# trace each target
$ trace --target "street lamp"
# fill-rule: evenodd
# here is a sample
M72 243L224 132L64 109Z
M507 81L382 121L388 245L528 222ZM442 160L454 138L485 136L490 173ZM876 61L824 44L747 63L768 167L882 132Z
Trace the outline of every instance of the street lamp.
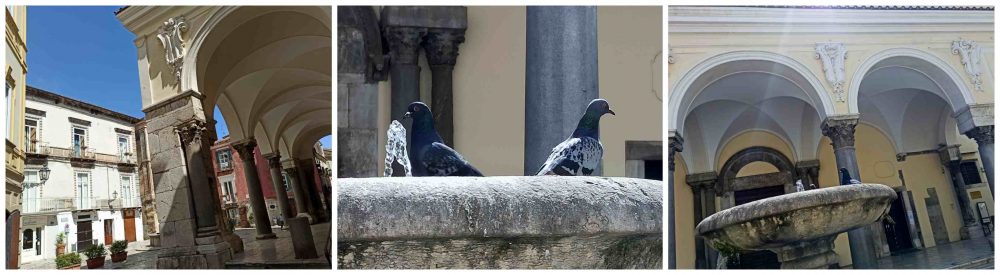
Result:
M118 197L118 192L116 191L115 190L112 194L111 198L108 202L108 205L111 212L113 214L115 210L114 211L113 203Z
M49 178L51 170L47 166L43 166L39 172L39 176L41 183L42 183L46 182Z

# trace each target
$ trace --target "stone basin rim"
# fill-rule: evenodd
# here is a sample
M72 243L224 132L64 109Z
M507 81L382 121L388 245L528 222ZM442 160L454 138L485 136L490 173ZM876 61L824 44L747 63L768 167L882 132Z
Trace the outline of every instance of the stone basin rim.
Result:
M822 188L782 195L763 199L723 210L706 218L697 225L696 229L699 235L705 235L711 232L724 229L726 227L750 221L769 217L798 210L848 202L856 200L866 200L884 198L896 199L896 193L892 188L881 184L871 184L863 183ZM745 213L753 213L752 209L764 209L751 216ZM760 207L765 204L769 204L773 207Z

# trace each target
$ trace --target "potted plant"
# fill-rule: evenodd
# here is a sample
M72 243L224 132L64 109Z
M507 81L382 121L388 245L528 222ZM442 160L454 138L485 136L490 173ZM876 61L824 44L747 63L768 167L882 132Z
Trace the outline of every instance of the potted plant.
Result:
M98 244L94 244L87 248L83 252L87 258L87 269L95 269L103 267L105 262L105 257L107 253L106 248L102 245Z
M60 256L65 254L65 238L66 236L64 232L62 232L57 235L56 244L56 256ZM76 256L79 257L79 255Z
M124 261L127 259L127 253L126 249L128 245L128 242L124 240L117 240L119 241L114 241L111 245L109 249L111 254L111 259L113 263L116 263Z
M71 253L67 254L64 254L57 257L55 261L58 269L80 269L81 258L80 258L79 254L75 253Z

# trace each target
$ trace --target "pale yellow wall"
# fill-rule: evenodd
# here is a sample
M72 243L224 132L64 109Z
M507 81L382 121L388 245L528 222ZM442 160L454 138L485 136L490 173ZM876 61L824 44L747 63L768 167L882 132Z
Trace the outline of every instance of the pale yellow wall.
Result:
M792 150L788 144L771 132L755 130L746 131L735 136L723 145L716 159L715 172L719 173L726 161L738 152L749 147L760 146L766 147L777 150L793 163L798 162L795 158Z
M772 173L779 172L778 168L771 164L766 162L761 161L757 161L748 164L740 169L735 177L741 177Z
M459 47L459 56L453 75L455 144L451 145L486 175L523 175L525 55L525 7L492 7L470 6L468 10L469 25L465 42ZM600 96L608 100L618 115L604 117L601 122L602 140L605 149L603 161L605 176L625 176L625 140L662 141L662 101L656 97L661 96L662 66L661 58L655 56L662 50L662 9L658 7L598 7L598 55ZM386 81L379 84L379 154L384 155L385 132L389 124L390 85ZM425 59L421 54L421 95L424 102L430 104L431 73ZM379 163L380 172L385 164Z
M694 218L692 210L693 200L693 194L691 188L686 182L687 168L680 154L675 154L674 188L673 187L674 201L676 206L671 216L675 219L676 254L677 267L680 269L695 269L695 227Z

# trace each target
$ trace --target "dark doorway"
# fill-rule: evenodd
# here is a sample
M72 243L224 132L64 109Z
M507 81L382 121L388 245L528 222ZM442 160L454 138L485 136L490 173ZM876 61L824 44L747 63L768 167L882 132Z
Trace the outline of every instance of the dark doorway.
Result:
M895 254L908 251L914 249L911 236L907 226L907 221L903 201L902 199L897 199L893 201L890 207L889 216L891 219L884 219L882 223L887 242L889 246L890 253ZM903 194L901 192L897 192L897 197L902 198Z
M77 221L77 251L83 251L90 247L93 243L92 228L92 221Z
M110 245L113 241L113 220L111 219L105 219L104 222L104 244L106 245Z
M780 264L776 254L769 251L764 250L760 251L751 251L743 253L739 253L734 259L729 259L727 266L730 269L780 269ZM740 205L762 199L781 195L785 194L784 185L777 185L751 189L734 191L734 199L735 205Z
M662 181L663 177L663 170L662 172L663 165L662 160L644 160L644 178L647 179L658 180Z

